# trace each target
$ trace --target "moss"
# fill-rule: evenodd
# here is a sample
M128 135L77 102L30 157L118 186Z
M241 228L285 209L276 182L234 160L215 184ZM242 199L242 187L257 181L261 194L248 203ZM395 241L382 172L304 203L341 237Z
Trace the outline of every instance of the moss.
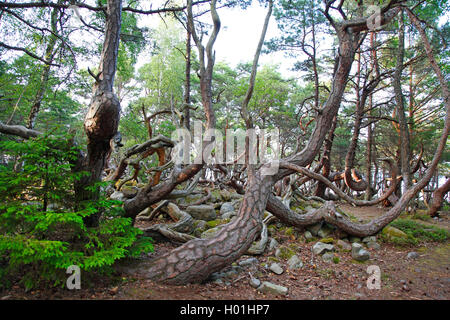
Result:
M414 219L425 221L428 221L432 219L433 218L429 215L428 215L426 210L417 210L412 216L413 220Z
M294 234L294 230L293 227L288 227L284 230L284 234L288 236L290 236Z
M206 223L209 228L214 228L220 225L228 223L231 220L229 219L215 219L217 220L213 220L209 221Z
M214 202L221 201L221 196L219 190L215 189L216 190L211 191L211 198L213 201Z
M320 242L330 244L330 243L334 243L334 239L330 237L328 238L322 238L320 241Z
M334 256L332 261L334 262L332 263L338 264L340 262L340 258L338 256Z
M398 238L402 238L406 239L408 235L401 230L391 225L384 227L381 233L383 235L389 238L393 238L394 237Z
M286 260L291 258L294 254L295 256L295 251L292 249L288 247L284 246L280 246L276 251L276 257L280 259Z
M369 260L363 261L358 261L354 259L353 258L350 262L354 264L367 264Z
M407 242L416 245L417 243L434 241L439 242L444 242L448 240L450 236L450 231L433 226L425 225L416 221L409 219L398 219L393 221L390 225L400 230L407 235Z
M313 201L312 200L310 204L313 208L317 209L321 207L322 205L321 203Z
M271 256L267 258L267 263L274 262L279 263L280 261L281 260L276 257L272 256Z

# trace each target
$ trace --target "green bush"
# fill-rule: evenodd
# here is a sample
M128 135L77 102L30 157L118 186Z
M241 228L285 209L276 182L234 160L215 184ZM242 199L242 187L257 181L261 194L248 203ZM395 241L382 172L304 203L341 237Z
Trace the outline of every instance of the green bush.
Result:
M19 278L24 286L29 289L41 283L56 285L64 284L67 276L65 272L69 265L78 265L82 271L90 273L111 271L113 263L122 258L139 256L141 253L153 250L151 238L141 237L142 231L132 226L132 219L123 217L121 202L102 198L77 204L75 200L74 184L87 173L71 172L77 156L77 150L69 145L67 137L48 135L22 142L12 141L0 141L0 150L11 164L6 166L0 166L0 287L6 287ZM102 215L98 227L89 228L84 225L84 218L101 211ZM11 163L16 159L16 169Z

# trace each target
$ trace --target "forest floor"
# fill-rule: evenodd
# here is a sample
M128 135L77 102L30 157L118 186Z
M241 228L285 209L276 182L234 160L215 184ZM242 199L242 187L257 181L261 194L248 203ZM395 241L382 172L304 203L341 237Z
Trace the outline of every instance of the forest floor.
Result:
M316 241L306 242L301 232L286 235L286 228L277 228L272 235L282 246L295 246L297 255L303 262L303 267L295 270L288 270L286 260L280 259L279 263L285 271L279 276L263 266L268 258L274 256L274 249L256 257L258 261L248 266L238 267L240 261L248 259L250 256L243 256L232 266L221 271L238 270L220 281L208 281L202 284L192 284L181 286L162 285L146 279L145 271L150 259L176 247L168 242L155 244L155 251L145 258L121 263L116 274L89 280L82 278L82 290L69 290L61 288L40 288L25 293L22 286L16 284L9 290L0 292L0 299L153 299L157 300L178 299L182 300L223 299L287 299L291 300L310 299L343 299L347 300L372 299L439 299L446 300L450 299L450 242L427 242L416 245L401 246L377 240L381 246L379 250L369 249L371 258L363 263L353 260L350 251L339 250L334 253L339 259L338 263L328 263L323 261L320 256L313 256L311 249ZM249 281L251 276L258 278L261 282L268 281L288 288L288 295L263 294L251 286ZM341 204L339 208L363 220L371 219L383 213L385 209L381 207L357 208ZM373 264L381 269L381 289L368 289L367 284L368 277L367 268ZM449 229L450 219L448 212L442 215L440 220L428 220L425 224ZM413 251L418 252L418 258L408 260L407 255Z

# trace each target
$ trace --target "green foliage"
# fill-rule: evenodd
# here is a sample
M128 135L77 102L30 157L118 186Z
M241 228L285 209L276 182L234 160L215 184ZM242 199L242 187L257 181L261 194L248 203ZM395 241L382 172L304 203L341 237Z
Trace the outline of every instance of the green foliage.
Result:
M74 186L86 173L72 172L72 165L77 157L77 150L69 145L67 137L45 135L25 142L7 141L0 141L0 150L8 157L16 157L22 164L21 169L16 171L12 166L0 166L0 288L7 286L19 276L27 289L42 283L57 285L64 284L66 267L77 264L84 272L109 272L114 262L125 257L136 257L142 253L153 250L151 238L141 237L142 231L133 227L131 218L124 218L120 201L107 200L103 198L93 201L87 201L80 207L75 201ZM101 211L103 215L97 228L87 228L84 223L84 218Z
M434 241L438 242L442 242L447 241L450 235L449 231L434 226L430 226L422 224L418 222L408 219L398 219L393 221L390 225L403 231L408 235L408 239L395 239L395 243L400 244L411 244L416 245L421 242Z

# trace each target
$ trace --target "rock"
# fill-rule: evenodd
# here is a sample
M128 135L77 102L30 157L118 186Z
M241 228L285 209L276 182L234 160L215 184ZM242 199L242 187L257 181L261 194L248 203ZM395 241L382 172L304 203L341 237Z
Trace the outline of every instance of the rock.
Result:
M201 237L201 234L207 230L208 228L207 222L203 220L194 220L193 224L194 230L193 234L197 237Z
M223 215L230 212L234 212L234 210L235 210L232 202L225 202L221 205L220 210L220 215Z
M326 238L331 234L332 230L328 227L325 225L318 231L317 235L321 238Z
M235 192L231 192L230 197L231 195L231 199L237 200L241 200L243 199L243 195L239 194Z
M369 242L366 244L368 248L376 250L378 250L382 247L376 242L373 241Z
M393 237L406 239L408 238L407 234L400 230L394 227L390 226L386 226L382 231L382 235L383 234L389 238L391 238Z
M268 246L269 251L271 251L276 248L279 244L274 238L271 238L270 242L269 243L269 248Z
M351 244L345 241L340 239L340 240L337 241L337 246L338 246L344 250L350 251L352 248Z
M214 228L227 223L229 222L229 219L219 219L215 220L211 220L206 222L208 228Z
M252 257L247 259L246 259L239 262L239 266L244 267L249 266L258 262L258 259L254 257Z
M255 278L252 277L249 282L251 287L256 288L260 287L261 283L261 281L259 279Z
M313 238L313 236L311 232L309 231L305 231L304 236L306 240L309 240Z
M307 227L307 230L311 232L310 233L314 236L318 236L318 232L319 232L322 226L322 223L318 223Z
M280 275L280 273L281 275L284 271L280 265L276 263L272 263L269 267L269 271L270 270L276 274Z
M219 285L223 284L223 283L222 279L218 278L219 279L216 279L212 282Z
M131 186L123 186L121 189L121 191L126 198L131 199L129 198L134 198L137 194L139 190L137 187Z
M202 238L202 239L214 237L221 229L220 225L219 227L212 228L201 233L200 238Z
M113 200L124 201L127 199L122 192L118 191L114 191L109 198Z
M228 212L222 215L221 218L225 220L229 220L233 219L236 215L236 212L232 211L230 212Z
M224 202L225 201L230 201L231 199L231 192L227 191L229 190L224 189L223 190L219 190L221 191L219 192Z
M264 293L269 293L277 295L287 295L288 293L288 288L278 285L265 281L258 287L258 289L257 290Z
M329 252L325 253L322 257L322 260L327 263L329 263L333 262L334 254Z
M317 242L312 248L312 252L316 255L319 255L326 251L333 251L334 249L334 245L330 244L326 244L321 242Z
M370 253L366 250L364 248L361 244L357 243L353 243L352 245L352 249L351 254L352 252L352 258L356 260L361 262L370 259Z
M351 236L350 235L349 240L351 243L361 242L361 239L359 237Z
M282 247L277 248L275 254L276 257L282 259L290 259L295 253L292 249L285 246L280 246Z
M293 255L287 262L289 269L292 270L299 269L303 267L303 263L301 259L296 255Z
M186 208L186 211L190 214L191 214L194 219L209 221L217 219L216 218L216 213L213 206L209 205L196 205L194 206L190 206Z
M362 241L363 243L376 242L377 238L376 240L376 236L369 236L362 239Z
M314 208L309 205L304 209L306 212L307 213L309 213L315 210Z
M410 252L407 254L407 258L410 259L417 259L419 256L420 255L416 252L412 252L414 251Z
M319 240L320 242L330 244L334 243L334 239L330 237L331 238L323 238Z

